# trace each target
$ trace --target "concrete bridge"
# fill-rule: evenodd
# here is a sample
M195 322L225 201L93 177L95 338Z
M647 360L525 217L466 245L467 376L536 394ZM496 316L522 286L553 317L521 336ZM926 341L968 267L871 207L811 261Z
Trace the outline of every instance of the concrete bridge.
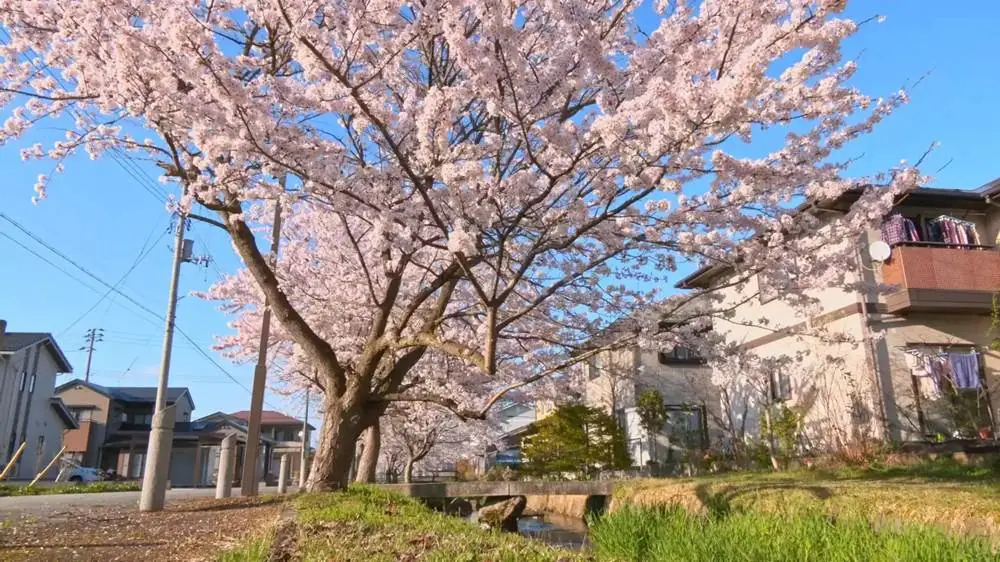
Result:
M382 489L413 497L427 499L525 496L550 495L610 496L623 481L606 480L602 481L487 481L393 484L379 484Z

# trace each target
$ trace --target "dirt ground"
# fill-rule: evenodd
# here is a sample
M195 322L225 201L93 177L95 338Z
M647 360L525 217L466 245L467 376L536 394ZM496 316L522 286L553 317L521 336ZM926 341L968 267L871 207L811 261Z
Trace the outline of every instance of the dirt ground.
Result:
M140 513L136 508L110 507L96 508L85 512L57 513L45 518L28 517L0 522L0 561L42 560L47 561L166 561L212 560L223 550L260 531L277 520L282 510L281 498L271 497L235 498L225 500L199 499L175 503L159 513Z

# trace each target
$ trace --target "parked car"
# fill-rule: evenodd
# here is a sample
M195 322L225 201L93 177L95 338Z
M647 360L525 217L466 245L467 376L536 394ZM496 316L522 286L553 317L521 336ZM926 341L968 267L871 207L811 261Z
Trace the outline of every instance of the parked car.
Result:
M67 478L68 481L74 483L90 483L104 480L105 476L101 470L96 468L82 467L76 467L71 470Z

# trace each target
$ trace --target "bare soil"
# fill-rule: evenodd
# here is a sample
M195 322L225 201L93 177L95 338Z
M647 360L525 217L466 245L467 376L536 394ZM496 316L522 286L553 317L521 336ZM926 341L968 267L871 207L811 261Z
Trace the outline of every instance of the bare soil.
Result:
M0 561L42 560L47 561L140 561L145 562L201 560L214 560L220 551L235 545L275 523L282 510L281 498L271 496L254 498L200 499L178 502L157 513L140 513L136 508L104 507L82 512L56 513L44 518L28 517L0 522Z

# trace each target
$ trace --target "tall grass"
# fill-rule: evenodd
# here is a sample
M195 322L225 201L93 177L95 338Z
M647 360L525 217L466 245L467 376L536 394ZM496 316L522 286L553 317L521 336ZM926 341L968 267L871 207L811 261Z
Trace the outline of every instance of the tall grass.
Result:
M999 559L987 540L956 537L936 529L917 526L901 526L876 529L867 521L855 519L833 521L830 517L814 512L799 514L765 514L751 511L737 512L722 516L695 516L680 508L626 508L591 521L591 538L596 554L602 557L640 561L699 561L848 562L863 561L886 562L906 561L963 562L994 561Z

